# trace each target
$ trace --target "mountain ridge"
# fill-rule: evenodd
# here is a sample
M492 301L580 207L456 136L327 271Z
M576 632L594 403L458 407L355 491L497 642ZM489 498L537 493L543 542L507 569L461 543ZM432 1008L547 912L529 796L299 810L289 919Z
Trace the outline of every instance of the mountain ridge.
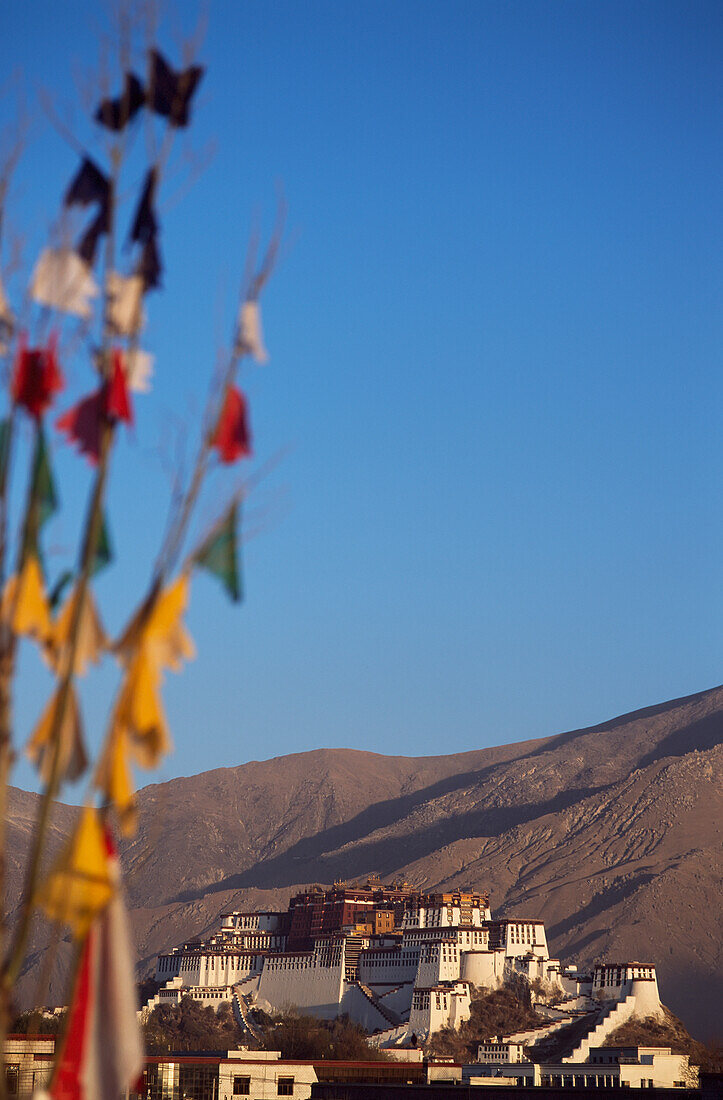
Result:
M722 1000L720 906L723 745L723 686L627 713L592 727L511 744L431 757L388 756L354 748L320 748L147 785L140 791L138 836L121 846L126 888L143 968L149 966L156 952L210 929L220 913L231 908L285 906L291 892L309 883L360 877L373 871L386 878L405 877L427 889L489 888L493 912L540 917L546 922L552 952L567 961L586 964L601 956L639 959L657 964L663 1000L701 1035ZM17 790L12 796L8 823L14 857L9 861L8 892L11 914L18 897L20 857L26 843L35 796ZM41 927L22 979L22 997L33 998L46 950ZM75 810L57 807L54 842L67 835ZM49 984L57 997L62 965Z

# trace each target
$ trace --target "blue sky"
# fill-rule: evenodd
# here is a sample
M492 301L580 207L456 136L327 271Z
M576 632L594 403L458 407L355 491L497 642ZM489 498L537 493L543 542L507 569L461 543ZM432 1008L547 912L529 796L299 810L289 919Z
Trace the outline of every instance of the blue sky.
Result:
M176 146L173 172L160 193L166 289L151 298L145 346L157 355L155 390L137 401L137 431L121 441L114 459L109 502L118 562L97 583L98 598L112 630L142 593L158 543L168 489L159 455L174 425L192 429L219 346L230 329L248 229L257 211L268 231L280 181L289 203L290 245L263 301L270 364L246 373L258 465L283 448L287 455L250 504L263 530L244 547L245 604L233 608L212 579L196 578L189 620L200 656L164 689L177 751L154 779L332 744L414 755L452 752L561 732L721 682L721 205L721 5L701 2L250 3L214 0L200 57L207 67L190 132ZM34 125L8 204L8 231L21 239L27 277L78 159L36 106L44 87L83 142L94 135L77 104L77 77L95 65L109 24L98 4L36 2L3 6L0 25L18 75L3 86L2 125L12 120L21 83ZM58 567L70 548L89 482L88 468L56 439L54 458L66 511L47 531ZM16 713L19 741L30 731L49 686L31 650L23 652ZM96 744L116 674L110 663L82 689L89 741ZM173 62L198 10L186 3L169 5L159 41ZM188 151L200 155L212 141L216 153L192 188L178 197ZM202 526L234 481L218 475L198 515ZM91 374L82 359L66 364L72 396L91 388ZM14 779L30 786L33 774L21 763Z

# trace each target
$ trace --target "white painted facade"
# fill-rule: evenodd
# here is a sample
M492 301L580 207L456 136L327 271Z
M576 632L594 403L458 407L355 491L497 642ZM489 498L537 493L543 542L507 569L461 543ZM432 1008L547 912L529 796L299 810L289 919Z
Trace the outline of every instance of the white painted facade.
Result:
M464 1021L469 1019L471 998L470 985L466 982L458 982L441 983L428 988L415 987L412 994L412 1000L409 1018L408 1031L418 1036L427 1036L445 1027L457 1028Z
M489 1064L516 1064L529 1061L524 1054L524 1045L520 1043L490 1040L478 1046L477 1058L478 1062Z
M644 1016L656 1016L662 1011L655 967L651 963L644 964L634 962L621 964L598 964L593 969L591 995L597 999L621 1001L628 997L635 998L637 1014Z
M502 1061L489 1057L463 1067L463 1080L468 1084L488 1085L493 1083L584 1088L614 1087L631 1088L696 1088L697 1070L689 1065L689 1055L672 1054L669 1047L630 1047L626 1048L594 1048L585 1062L573 1063L533 1063L525 1059Z
M551 1022L569 1020L577 1013L608 1007L589 1037L590 1044L602 1042L609 1027L633 1014L653 1015L661 1011L654 966L637 963L599 965L588 975L549 957L544 922L530 918L492 918L485 896L465 894L416 895L408 900L393 930L372 935L370 923L350 925L312 939L313 949L288 951L283 913L225 913L217 932L204 941L193 941L157 957L156 979L165 983L153 1003L180 998L184 990L211 1005L238 996L269 1011L292 1007L327 1019L346 1012L372 1033L383 1033L391 1045L415 1033L421 1042L441 1027L454 1026L469 1016L471 987L497 988L505 982L525 980L544 993L545 1014Z

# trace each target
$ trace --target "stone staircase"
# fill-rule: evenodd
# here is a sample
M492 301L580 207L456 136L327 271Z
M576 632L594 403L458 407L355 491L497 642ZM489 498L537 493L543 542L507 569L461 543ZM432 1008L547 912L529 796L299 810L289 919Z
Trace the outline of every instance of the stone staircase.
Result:
M575 1048L561 1060L565 1062L586 1062L591 1048L601 1046L610 1034L628 1020L635 1010L636 999L634 995L628 995L624 1000L604 1007L587 1034L582 1037Z
M535 1043L556 1033L569 1026L571 1022L570 1016L567 1016L563 1019L558 1019L534 1029L518 1032L504 1036L504 1042L521 1043L526 1045Z
M232 1006L234 1017L241 1028L246 1031L259 1043L263 1043L263 1036L253 1023L250 1016L244 995L239 986L237 985L233 987Z
M358 980L357 984L360 990L373 1006L387 1022L390 1028L396 1028L402 1025L403 1021L401 1017L387 1006L383 1002L368 986Z

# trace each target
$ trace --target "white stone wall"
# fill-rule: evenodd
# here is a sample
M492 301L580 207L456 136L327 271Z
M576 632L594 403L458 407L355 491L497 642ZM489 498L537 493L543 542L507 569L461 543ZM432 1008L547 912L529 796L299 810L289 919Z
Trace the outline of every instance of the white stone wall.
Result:
M419 1036L427 1037L444 1027L458 1027L465 1020L470 1018L470 991L467 983L458 982L447 986L439 986L429 989L417 989L413 992L408 1029L409 1033L414 1032Z
M340 949L336 961L328 965L322 965L312 952L305 956L268 956L259 979L258 997L278 1009L295 1006L307 1013L325 1018L332 1018L338 1015L344 987L344 952Z
M378 1009L365 995L357 984L344 983L344 988L338 1010L339 1014L347 1013L351 1019L358 1023L368 1032L381 1031L389 1028L389 1022Z
M420 952L419 961L414 985L423 988L428 988L442 982L457 981L460 977L460 951L456 942L447 939L423 946Z
M182 958L181 953L170 953L158 956L156 964L155 975L155 980L161 982L165 982L179 975Z
M499 986L504 979L505 961L505 953L502 948L496 951L484 950L465 951L461 956L460 977L476 986L481 986L493 989Z
M358 966L359 980L369 985L384 984L390 986L412 981L416 973L418 952L409 950L405 951L400 947L395 950L372 948L360 953Z
M660 1001L655 968L652 964L629 963L623 964L610 964L605 963L594 966L592 982L592 995L601 999L622 1000L636 989L636 998L640 998L641 1005L650 1005L655 1012L660 1006Z
M504 945L507 956L523 956L530 953L545 959L549 957L544 926L541 922L526 920L516 920L510 919L505 922L504 930Z

